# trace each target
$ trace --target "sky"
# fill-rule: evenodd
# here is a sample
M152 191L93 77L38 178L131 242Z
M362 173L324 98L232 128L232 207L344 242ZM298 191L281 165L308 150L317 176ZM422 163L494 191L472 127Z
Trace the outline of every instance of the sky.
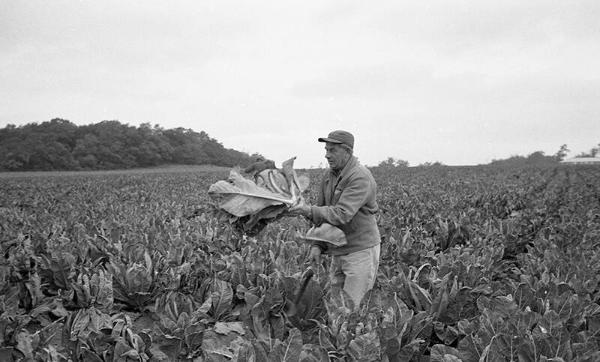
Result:
M541 150L550 155L567 143L572 156L596 146L600 141L600 1L519 0L345 1L241 1L219 0L185 1L130 1L0 0L0 127L64 118L80 125L114 119L134 126L146 122L168 128L183 127L205 132L229 148L266 155L278 164L295 155L297 168L325 166L324 145L316 141L336 128L352 132L355 137L355 155L365 165L375 165L389 157L408 161L412 165L437 161L449 165L473 165Z

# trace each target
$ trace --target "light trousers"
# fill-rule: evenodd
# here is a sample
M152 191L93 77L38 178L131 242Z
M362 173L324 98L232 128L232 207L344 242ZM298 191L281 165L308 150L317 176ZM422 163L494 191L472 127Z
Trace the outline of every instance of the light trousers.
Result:
M331 288L341 288L348 294L354 303L354 309L358 308L362 299L365 295L373 286L375 282L379 265L380 249L379 243L378 245L356 252L345 255L333 256L330 271Z

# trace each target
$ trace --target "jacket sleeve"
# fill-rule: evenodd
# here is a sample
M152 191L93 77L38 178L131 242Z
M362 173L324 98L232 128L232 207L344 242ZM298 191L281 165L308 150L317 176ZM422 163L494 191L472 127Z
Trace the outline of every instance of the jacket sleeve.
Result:
M325 205L325 198L324 194L325 182L327 176L328 178L328 174L324 174L321 181L316 204L317 206L321 206ZM321 250L323 253L328 248L326 243L324 242L315 241L311 244L314 246L318 246ZM313 216L314 214L311 206L311 212L309 218L314 224L314 220Z
M363 174L354 175L349 179L348 183L341 192L339 199L335 205L327 206L311 206L311 217L314 223L318 225L326 222L336 226L340 226L349 223L361 207L366 203L371 187L369 178Z
M325 205L325 199L324 192L325 194L326 181L329 176L328 174L323 174L320 184L318 193L317 197L316 206L321 206Z

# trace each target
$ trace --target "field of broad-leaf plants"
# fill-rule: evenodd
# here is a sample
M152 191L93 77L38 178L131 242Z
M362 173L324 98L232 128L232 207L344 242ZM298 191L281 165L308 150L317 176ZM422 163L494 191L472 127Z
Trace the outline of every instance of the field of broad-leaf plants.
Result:
M215 214L206 192L210 184L227 177L227 170L209 172L195 169L142 172L0 175L0 361L287 361L600 361L600 168L581 167L502 169L479 167L372 169L378 183L379 223L383 237L381 263L376 285L356 311L351 312L346 297L327 288L328 258L323 259L303 294L298 295L300 282L310 264L307 245L298 236L310 226L303 218L281 218L254 236L243 235ZM318 173L311 172L312 185L306 198L314 200Z

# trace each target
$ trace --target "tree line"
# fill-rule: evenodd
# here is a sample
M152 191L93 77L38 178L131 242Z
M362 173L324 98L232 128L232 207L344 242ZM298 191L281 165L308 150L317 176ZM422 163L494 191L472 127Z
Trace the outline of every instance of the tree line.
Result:
M552 165L557 164L564 160L570 151L567 145L563 144L555 154L551 155L547 155L542 151L536 151L526 156L515 155L504 159L494 159L487 165L498 166L505 166L514 167ZM382 161L378 164L378 167L392 168L393 167L408 167L410 162L392 157L388 157L386 160ZM582 152L573 157L575 158L592 157L597 157L600 153L600 142L597 147L593 147L587 152ZM425 162L416 167L444 166L441 162Z
M207 164L230 167L237 165L245 166L251 163L258 155L253 155L227 148L203 131L199 132L186 128L164 129L156 125L152 127L148 122L136 127L114 121L104 121L94 124L79 126L67 120L56 118L47 122L39 123L30 123L22 126L8 125L0 130L0 171L53 170L99 170L158 166L168 164L191 164L196 165Z
M498 160L493 160L489 165L500 166L520 166L543 165L548 165L557 164L564 160L570 151L567 145L563 144L555 154L551 155L547 155L542 151L536 151L526 156L511 156L510 158ZM575 158L590 157L596 157L596 156L600 150L600 144L596 147L592 147L589 152L582 152L573 157Z

